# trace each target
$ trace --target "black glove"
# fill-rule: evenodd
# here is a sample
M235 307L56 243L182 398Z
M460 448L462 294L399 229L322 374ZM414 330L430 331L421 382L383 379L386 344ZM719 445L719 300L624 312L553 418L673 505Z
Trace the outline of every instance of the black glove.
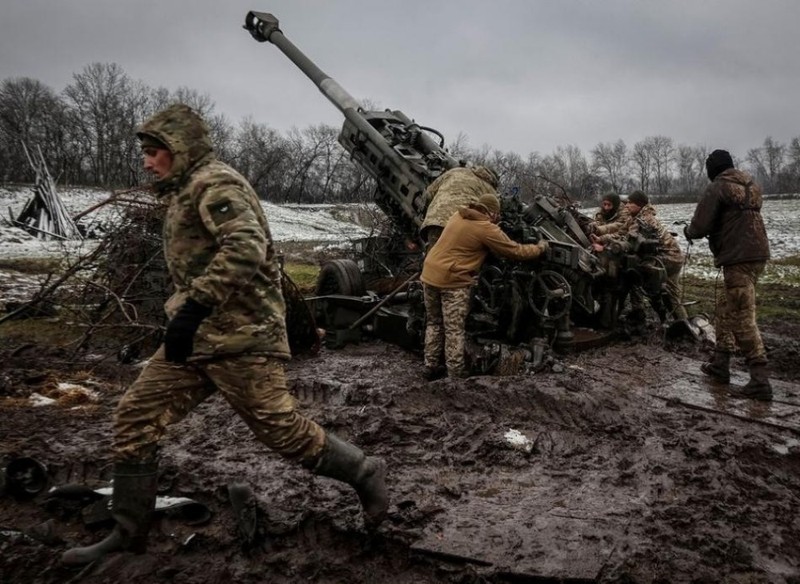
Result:
M683 230L684 237L690 242L688 243L692 243L692 239L689 235L688 232L689 225L687 224L685 224Z
M164 339L165 357L167 361L184 364L193 351L193 338L203 319L211 314L212 309L189 298L167 325Z

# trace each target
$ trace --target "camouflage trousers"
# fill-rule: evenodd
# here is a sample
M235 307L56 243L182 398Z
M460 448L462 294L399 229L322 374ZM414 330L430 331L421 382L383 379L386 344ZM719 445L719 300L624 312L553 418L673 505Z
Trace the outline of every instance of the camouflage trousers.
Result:
M150 461L156 458L158 445L169 426L181 420L208 397L218 391L250 428L258 440L285 457L311 465L321 453L325 439L325 432L319 425L295 412L296 400L287 390L283 362L269 357L247 355L181 364L166 362L162 346L153 356L139 376L122 397L115 411L113 447L115 460L119 462L134 461Z
M467 373L465 361L466 320L468 313L471 287L466 287L451 289L443 289L424 284L424 301L426 313L426 324L424 350L424 358L425 366L433 368L440 366L444 360L450 377L464 377Z
M765 267L765 262L751 262L722 267L724 287L717 290L717 304L715 330L717 339L716 349L731 353L738 346L748 363L766 363L766 353L756 321L756 296L755 287Z

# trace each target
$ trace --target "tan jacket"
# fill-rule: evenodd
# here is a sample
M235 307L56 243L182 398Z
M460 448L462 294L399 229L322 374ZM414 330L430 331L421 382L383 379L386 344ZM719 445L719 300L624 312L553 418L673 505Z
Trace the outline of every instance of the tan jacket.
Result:
M421 277L423 283L440 288L460 288L472 285L489 251L498 256L521 261L536 259L543 253L544 244L521 244L512 240L495 224L491 222L488 216L473 208L465 207L455 213L448 221L440 238L426 256Z

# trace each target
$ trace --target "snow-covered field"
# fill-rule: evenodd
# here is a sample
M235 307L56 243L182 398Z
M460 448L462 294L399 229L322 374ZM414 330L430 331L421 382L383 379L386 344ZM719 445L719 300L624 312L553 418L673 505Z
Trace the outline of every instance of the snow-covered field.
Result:
M343 220L347 215L347 205L277 205L265 202L262 205L268 218L273 237L276 243L295 241L341 244L369 235L368 230L350 221ZM46 241L37 239L21 229L9 225L9 210L16 219L33 192L28 188L11 189L0 187L0 258L39 258L56 256L65 252L65 248L77 253L94 245L92 241L82 242ZM75 215L108 198L112 193L104 190L75 188L60 190L59 194L70 213ZM112 221L119 209L112 205L107 205L85 216L87 221L103 222Z
M263 202L275 242L317 242L323 245L342 245L369 234L367 229L348 219L357 215L357 205L278 205ZM16 217L31 194L30 188L0 188L0 258L29 258L58 257L66 253L82 253L95 244L91 241L83 242L42 241L17 228L8 225L9 210ZM800 254L800 230L796 227L800 215L800 199L768 199L763 206L763 214L770 239L773 260ZM695 204L664 204L657 206L661 220L679 234L679 241L688 254L687 273L713 278L717 274L705 239L689 247L682 235L682 225L675 223L691 219ZM76 214L105 199L111 194L107 191L75 188L58 191L70 213ZM770 263L763 282L800 282L799 267ZM106 206L86 217L97 222L113 220L114 206Z

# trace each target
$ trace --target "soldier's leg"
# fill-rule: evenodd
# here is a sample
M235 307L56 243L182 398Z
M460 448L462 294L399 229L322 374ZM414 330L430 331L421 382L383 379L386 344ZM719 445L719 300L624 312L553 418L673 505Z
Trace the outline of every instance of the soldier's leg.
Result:
M155 460L158 444L169 425L181 420L195 407L215 391L214 386L204 374L200 366L192 364L176 364L164 360L163 346L154 354L137 379L125 393L118 404L115 412L113 448L115 461L119 462Z
M750 372L750 380L742 389L734 389L734 393L740 397L762 400L772 400L772 390L767 366L768 362L764 345L756 322L755 287L764 267L764 263L759 262L730 266L724 270L729 311L732 317L732 331L737 343L745 358Z
M258 440L286 458L303 463L317 459L324 444L324 430L314 422L296 411L296 399L288 392L283 363L277 359L261 356L241 356L210 362L204 367L205 372L226 399L254 433Z
M441 294L438 288L424 284L423 288L426 317L426 325L424 347L424 363L427 368L434 369L442 365L444 358L444 342L445 338L441 298Z
M628 319L635 323L644 323L647 319L645 304L645 295L640 285L634 285L629 289L629 294L631 309Z
M296 461L317 474L337 479L353 486L360 499L368 524L375 525L385 517L388 506L388 494L385 484L386 465L383 459L365 455L359 448L325 432L319 425L295 411L296 399L287 391L283 362L267 357L244 356L211 363L204 370L223 395L260 441L286 458Z
M445 336L445 360L449 377L466 377L468 373L465 362L466 320L468 313L471 289L467 287L446 290L442 290L442 308Z
M62 562L71 565L84 565L100 559L109 553L123 549L140 553L145 551L157 490L157 446L167 426L181 419L214 390L206 377L191 366L176 365L163 360L163 347L151 359L138 378L120 400L115 414L113 447L115 461L111 513L116 522L115 527L107 537L93 545L71 548L62 554Z
M732 265L723 269L723 274L725 281L727 312L730 319L730 329L743 355L748 362L762 361L766 364L766 353L756 320L756 293L755 288L758 280L764 269L764 262Z

